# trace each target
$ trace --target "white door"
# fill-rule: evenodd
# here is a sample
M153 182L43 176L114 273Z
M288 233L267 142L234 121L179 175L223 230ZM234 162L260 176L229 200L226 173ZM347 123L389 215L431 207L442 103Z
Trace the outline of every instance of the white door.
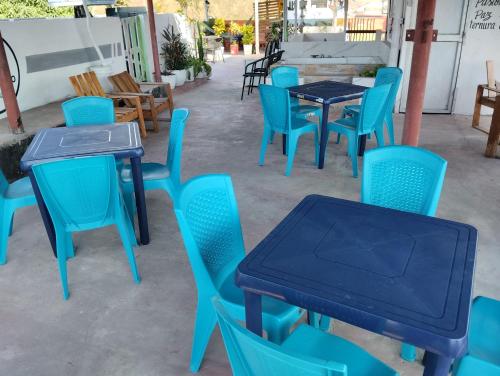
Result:
M432 43L424 102L424 113L451 113L453 104L454 94L462 44L466 11L468 0L437 0L434 27L438 32L437 42ZM405 112L412 55L413 42L403 42L400 65L404 71L400 107L400 112ZM414 29L417 10L417 0L407 0L405 23L405 29Z

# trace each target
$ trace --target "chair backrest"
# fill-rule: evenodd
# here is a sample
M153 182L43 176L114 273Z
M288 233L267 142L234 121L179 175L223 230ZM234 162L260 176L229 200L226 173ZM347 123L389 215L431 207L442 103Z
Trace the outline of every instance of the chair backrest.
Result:
M113 101L109 98L90 96L79 97L66 101L62 104L62 108L65 118L66 126L94 125L111 124L115 122L115 114Z
M264 123L271 127L272 130L284 133L288 133L291 122L290 100L289 93L287 89L275 86L259 84L259 90L264 118Z
M189 118L190 113L188 109L182 108L174 109L172 116L167 154L166 164L170 172L170 177L172 181L176 186L180 186L181 180L181 169L182 149L183 135L187 119Z
M260 337L240 326L225 310L221 301L217 298L213 298L212 302L216 311L219 325L228 356L234 375L242 376L263 375L311 376L320 375L330 376L337 375L343 375L347 376L347 365L331 361L327 361L305 356L301 354L288 351L275 344Z
M89 71L91 72L86 72L79 75L71 76L70 75L69 79L75 91L78 96L96 96L105 97L106 95L94 71Z
M486 297L479 296L474 299L471 312L468 340L468 353L473 356L500 366L500 348L499 344L500 332L500 301Z
M112 155L106 155L60 160L38 164L31 167L45 203L56 227L60 226L67 231L78 231L101 227L113 222L119 203L119 194L115 160Z
M240 221L235 195L230 177L226 175L206 175L196 177L185 183L174 203L175 212L180 230L191 265L199 293L204 291L214 295L218 286L234 269L244 256L244 246Z
M272 70L271 75L272 85L283 88L287 88L299 85L299 72L298 68L294 67L285 66L281 66Z
M386 113L392 114L393 109L396 98L399 88L403 73L401 69L397 67L383 67L378 69L374 85L377 86L386 84L390 84L391 87L387 102Z
M126 93L143 93L139 85L127 70L122 72L107 77L111 83L114 89L119 92ZM130 107L134 107L135 103L129 99L125 98L124 99L125 104ZM140 96L139 99L143 104L148 99L144 96Z
M364 156L361 195L361 202L424 215L435 216L444 180L447 165L447 161L436 154L418 147L395 145L375 149L367 151Z
M390 92L391 87L390 83L389 84L381 85L368 89L364 93L360 110L359 125L357 131L361 134L369 134L375 130L382 129L388 97Z

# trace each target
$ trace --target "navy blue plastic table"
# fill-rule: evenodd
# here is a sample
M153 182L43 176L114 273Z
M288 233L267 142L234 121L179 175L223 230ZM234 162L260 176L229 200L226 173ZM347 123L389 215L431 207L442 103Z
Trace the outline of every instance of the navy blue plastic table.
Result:
M320 148L318 169L322 169L324 165L324 161L327 141L327 127L329 110L330 104L338 103L363 97L362 96L367 87L340 82L326 80L288 88L291 96L306 100L317 102L322 104L322 119L320 141ZM364 144L366 141L366 137L362 137L362 144L360 148L360 156L364 148Z
M244 290L247 328L257 334L262 335L261 295L268 295L306 309L338 319L373 332L415 345L426 350L425 375L447 375L453 359L462 355L467 346L467 335L477 237L477 231L472 226L446 220L423 216L324 196L312 195L305 198L237 267L236 284Z
M144 153L137 123L116 124L93 126L66 127L42 129L38 131L21 160L20 164L21 170L28 172L47 233L55 255L56 252L55 234L51 218L44 203L31 169L31 165L51 160L94 155L112 154L118 158L129 158L131 163L140 233L140 243L149 244L149 236L142 171L141 157Z

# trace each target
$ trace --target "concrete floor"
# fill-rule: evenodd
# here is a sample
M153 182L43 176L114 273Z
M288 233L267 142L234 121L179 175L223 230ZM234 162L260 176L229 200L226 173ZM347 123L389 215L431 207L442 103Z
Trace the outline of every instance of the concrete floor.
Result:
M71 297L67 302L62 299L57 265L52 255L37 208L21 209L16 216L14 234L10 239L8 263L0 268L0 375L86 375L188 375L192 332L196 301L195 286L169 199L162 192L147 192L151 244L135 249L142 282L138 285L133 283L125 255L115 230L106 229L80 234L77 239L78 256L68 262ZM192 112L185 134L182 166L184 179L205 173L226 172L232 176L239 205L246 247L249 252L306 194L317 193L355 200L359 199L360 179L353 179L345 145L329 145L325 170L314 168L312 138L304 137L299 147L291 177L284 177L285 160L277 143L269 147L265 167L259 167L257 163L262 127L262 117L257 92L240 103L239 96L242 58L234 58L214 66L213 78L192 91L174 91L176 107L188 107ZM437 152L450 162L437 216L473 224L480 231L474 293L499 298L500 260L499 243L500 195L500 161L482 157L487 136L470 128L470 117L435 115L424 117L421 146ZM421 375L422 365L402 362L398 356L399 343L341 323L336 323L336 333L360 344L404 375ZM209 345L200 375L231 375L218 329ZM163 123L159 134L150 133L144 143L148 162L165 160L168 125ZM397 130L400 134L402 118L397 116Z

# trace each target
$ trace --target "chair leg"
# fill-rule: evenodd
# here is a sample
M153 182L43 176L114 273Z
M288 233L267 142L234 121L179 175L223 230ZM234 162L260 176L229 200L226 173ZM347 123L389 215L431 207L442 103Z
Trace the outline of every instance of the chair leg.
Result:
M401 352L400 354L401 358L409 362L414 362L416 358L416 350L415 346L404 343L402 343L401 346Z
M377 142L377 147L383 147L385 144L384 138L383 125L382 126L380 130L375 130L375 134Z
M197 372L199 369L204 356L205 351L216 324L216 315L214 309L208 299L203 299L206 301L202 301L198 296L198 307L197 307L195 323L193 339L190 367L191 372Z
M124 202L127 210L127 213L133 223L135 211L135 201L134 196L133 185L131 181L130 183L126 183L122 184L122 189Z
M265 328L267 332L268 340L278 345L279 345L289 336L290 330L290 325L283 323L279 324L278 322L273 322L272 325L266 326L266 328Z
M285 173L286 176L290 176L292 168L297 145L298 137L292 133L291 133L287 135L287 164L286 168Z
M246 80L246 76L244 76L243 87L242 85L241 100L240 98L241 102L243 100L245 85Z
M387 126L387 130L388 132L390 145L394 145L395 141L394 136L394 130L392 113L386 116L386 120L385 122Z
M337 137L336 144L340 144L341 136L340 132L339 134L338 132Z
M155 101L153 96L152 95L148 97L148 99L150 106L151 115L151 119L153 123L153 128L154 132L159 132L159 127L158 114L155 105Z
M266 149L268 144L271 137L272 131L267 128L265 128L263 134L262 138L261 147L259 161L259 165L262 166L264 165Z
M131 270L135 283L140 283L140 277L138 273L137 268L135 257L130 239L131 235L129 231L129 226L126 225L127 218L123 217L119 217L117 220L116 225L118 229L122 242L124 248L128 259Z
M271 130L269 143L271 144L275 143L274 142L275 131L273 131Z
M67 259L66 250L68 242L67 239L68 237L66 233L59 232L61 233L56 233L56 240L57 258L60 276L63 292L63 297L66 301L69 297L69 292L67 276L67 272L66 263Z
M65 233L65 243L66 247L65 249L66 259L68 259L74 257L75 255L74 245L72 235L71 233Z
M10 222L10 226L8 235L9 237L11 236L13 232L14 220L15 213L12 213L12 217Z
M353 134L349 134L348 137L348 143L349 155L351 159L352 163L352 167L353 177L357 177L358 175L358 168L357 164L358 154L358 137L357 137Z
M1 219L0 224L0 265L4 265L7 261L7 257L8 239L10 230L12 225L13 217L13 212L4 207L4 212Z
M252 76L248 79L250 79L250 83L248 87L247 95L250 95L252 87L253 87L254 83L254 77Z

